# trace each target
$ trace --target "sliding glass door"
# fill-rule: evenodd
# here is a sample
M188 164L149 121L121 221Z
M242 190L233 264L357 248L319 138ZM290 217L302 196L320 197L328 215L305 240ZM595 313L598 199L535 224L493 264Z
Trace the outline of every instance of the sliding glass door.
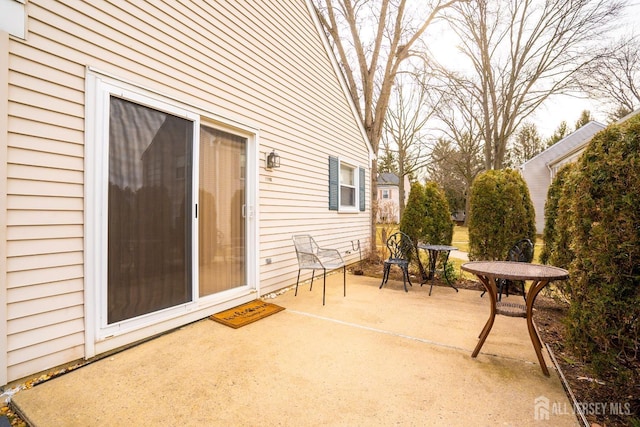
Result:
M153 318L159 320L178 312L169 310L192 302L197 303L199 299L248 285L247 216L247 137L201 124L196 115L186 114L161 104L157 108L122 97L109 95L108 145L104 151L108 158L108 170L104 175L108 183L108 193L98 199L107 202L99 216L106 221L106 258L104 299L102 324L106 331L120 331L122 322L142 323L137 319L154 313ZM97 181L105 186L105 179Z

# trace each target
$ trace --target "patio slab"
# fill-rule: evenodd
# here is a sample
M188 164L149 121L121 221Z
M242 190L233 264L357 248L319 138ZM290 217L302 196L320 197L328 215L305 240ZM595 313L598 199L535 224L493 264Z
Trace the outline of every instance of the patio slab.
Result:
M326 305L322 306L322 281L317 281L310 292L308 284L300 286L297 298L291 290L267 301L286 307L284 311L236 330L204 319L16 394L12 401L33 427L62 426L164 425L253 425L340 426L401 425L486 426L533 425L574 426L579 425L546 352L551 378L542 375L523 320L499 316L479 356L474 360L470 356L489 313L488 302L475 291L461 290L457 293L450 287L434 287L431 297L428 286L415 285L405 294L401 282L391 281L379 291L379 279L347 275L347 297L342 297L341 275L328 276Z

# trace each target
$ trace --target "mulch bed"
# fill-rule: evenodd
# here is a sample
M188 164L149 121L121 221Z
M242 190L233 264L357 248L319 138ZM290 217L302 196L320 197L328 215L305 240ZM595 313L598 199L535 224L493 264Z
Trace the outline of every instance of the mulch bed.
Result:
M640 427L640 375L636 375L635 379L623 385L617 385L607 378L595 377L591 371L589 365L581 362L579 357L573 354L565 344L566 329L563 320L566 316L568 309L568 305L545 295L544 291L536 298L534 319L543 343L549 345L570 389L579 405L587 409L585 416L591 426L627 426ZM381 278L383 271L383 262L374 262L364 261L357 269L362 270L364 275ZM458 279L455 283L456 288L474 290L481 292L483 288L479 281L464 279ZM402 281L402 274L398 268L392 268L389 279ZM437 277L433 286L448 286L444 281ZM640 361L638 361L636 372L640 372Z

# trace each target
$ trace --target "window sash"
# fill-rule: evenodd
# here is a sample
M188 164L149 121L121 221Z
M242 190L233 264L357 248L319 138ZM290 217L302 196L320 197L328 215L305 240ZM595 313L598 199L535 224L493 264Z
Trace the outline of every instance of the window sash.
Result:
M356 168L347 164L341 163L340 166L340 206L343 208L355 208L357 203L356 196L356 174L355 172Z

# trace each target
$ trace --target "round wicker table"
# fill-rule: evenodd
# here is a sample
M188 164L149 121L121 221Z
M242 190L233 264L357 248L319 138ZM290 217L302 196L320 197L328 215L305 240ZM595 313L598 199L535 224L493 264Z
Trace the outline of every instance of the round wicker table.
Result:
M549 372L542 355L542 344L533 323L533 308L537 295L547 284L555 280L564 280L570 278L567 270L552 266L506 261L475 261L466 263L461 266L462 270L475 274L483 284L490 296L490 316L480 334L478 343L471 356L476 358L493 326L496 314L526 318L529 334L539 362L544 375L549 376ZM499 278L512 280L533 281L526 294L525 304L505 303L497 300L497 290L496 281Z

